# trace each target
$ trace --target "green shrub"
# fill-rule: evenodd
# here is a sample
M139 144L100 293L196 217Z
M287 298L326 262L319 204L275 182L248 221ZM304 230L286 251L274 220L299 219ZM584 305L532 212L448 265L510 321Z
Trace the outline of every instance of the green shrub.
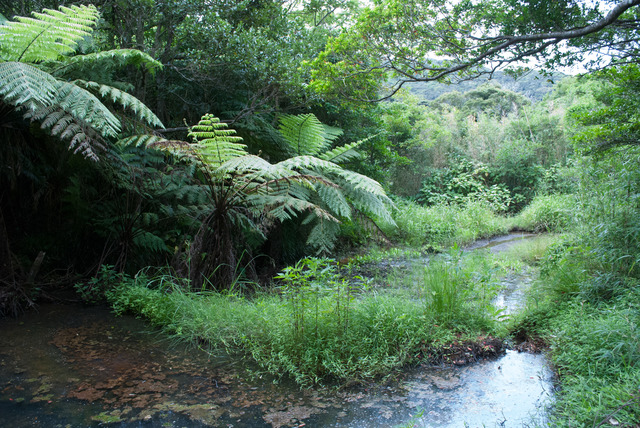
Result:
M418 202L429 206L447 204L464 205L471 201L481 201L488 205L495 212L508 212L513 202L510 191L502 184L489 182L489 168L481 162L473 162L465 158L453 156L449 161L449 167L442 169L433 169L431 175L424 180L422 187L416 198Z

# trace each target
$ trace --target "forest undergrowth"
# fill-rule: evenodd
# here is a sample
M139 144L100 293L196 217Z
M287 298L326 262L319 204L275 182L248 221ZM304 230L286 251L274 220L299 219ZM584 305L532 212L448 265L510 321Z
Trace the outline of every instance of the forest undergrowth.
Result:
M143 272L133 277L121 276L117 286L109 287L107 295L116 312L131 312L142 316L176 336L200 344L211 352L223 351L251 356L265 371L291 377L302 386L321 384L343 385L382 379L397 374L398 369L408 364L427 363L448 363L463 364L503 353L507 329L499 310L494 307L493 300L499 290L499 279L519 263L536 262L540 249L523 250L509 260L478 252L463 252L455 241L469 243L468 231L478 224L478 204L463 208L443 207L427 208L413 207L413 226L420 220L434 224L430 213L444 211L455 215L441 216L441 230L458 231L458 235L444 235L438 245L455 244L439 254L408 261L403 267L384 269L372 268L377 262L422 255L419 247L411 251L377 251L365 257L352 257L340 263L333 259L306 258L286 268L274 278L275 286L263 288L239 282L226 292L192 291L186 281L171 274L150 275ZM487 222L492 226L476 231L476 238L503 233L515 224L513 219L493 215ZM462 218L473 219L474 224L457 229L443 223L453 220L461 224ZM548 210L536 220L541 225ZM421 210L426 213L422 218L414 214Z
M303 387L318 385L343 386L366 382L391 380L404 366L415 364L464 364L502 354L506 339L515 344L528 341L546 349L559 379L556 400L550 412L554 426L597 426L602 421L630 426L638 419L638 386L640 287L628 274L636 264L625 264L626 271L609 272L612 255L585 244L583 231L569 228L573 211L567 209L576 197L539 197L516 218L496 218L497 232L511 228L560 231L564 234L547 234L514 247L511 251L492 256L487 252L463 252L456 245L434 257L428 263L370 272L371 276L362 275L357 265L390 259L406 259L424 254L420 249L380 251L342 265L332 259L307 258L283 270L276 278L278 286L247 293L246 284L239 283L227 292L189 291L182 280L172 275L150 275L142 272L134 277L112 277L107 295L115 311L139 314L178 338L194 343L209 352L251 357L264 372L290 377ZM505 317L491 304L499 288L499 277L527 266L540 271L540 276L530 289L526 309L512 317ZM461 211L452 219L465 217Z

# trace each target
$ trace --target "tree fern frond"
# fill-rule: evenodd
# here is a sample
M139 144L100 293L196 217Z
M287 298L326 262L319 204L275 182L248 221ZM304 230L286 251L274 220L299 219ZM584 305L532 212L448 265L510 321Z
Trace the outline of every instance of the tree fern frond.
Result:
M31 111L25 112L25 118L40 122L43 129L50 129L52 135L56 136L62 140L70 140L69 148L76 153L81 152L84 156L94 160L98 160L97 152L104 150L104 146L99 137L90 125L54 104Z
M281 221L292 219L302 212L310 212L315 216L330 222L339 223L339 220L332 215L327 211L315 204L309 201L293 198L288 195L271 195L267 196L261 195L249 195L246 201L256 207L266 209L267 214Z
M274 167L267 161L257 156L245 154L244 156L235 157L226 161L219 166L216 170L217 171L225 173L232 172L236 172L259 171L269 173Z
M138 147L147 147L152 148L154 144L158 144L161 142L166 141L164 138L157 136L149 134L143 134L141 135L136 135L132 136L122 139L118 140L115 144L121 147L131 147L129 146Z
M353 143L347 144L333 149L318 156L321 159L332 162L337 164L349 161L358 158L362 155L356 151L357 147L361 145L364 141L359 141Z
M379 197L387 198L386 193L380 184L375 180L371 179L371 178L353 171L340 168L332 169L331 172L345 181L344 184L348 184L353 189L361 189Z
M86 89L98 95L104 99L108 99L112 102L120 105L126 110L133 111L139 120L147 122L149 125L164 128L164 126L160 120L147 106L134 96L111 86L101 84L94 82L90 82L82 80L75 80L73 83L78 86Z
M309 155L314 156L328 148L331 140L327 137L337 137L336 132L337 128L330 128L320 122L314 114L304 114L302 115L282 115L279 119L280 123L279 130L281 134L288 144L292 153L299 156Z
M43 106L50 105L53 101L58 85L58 81L52 76L28 64L17 62L5 62L0 64L0 97L8 104L18 107L24 107L28 109L33 110Z
M85 157L97 161L98 157L96 153L97 149L104 150L104 146L100 142L94 138L92 138L84 132L74 132L69 134L72 135L71 140L69 145L69 149L74 151L74 153L81 153Z
M208 113L202 117L198 124L190 128L189 137L193 138L197 144L196 149L198 153L206 163L214 167L218 167L230 159L247 155L246 145L238 143L243 139L235 135L236 131L232 129L227 129L228 125L222 122L216 117Z
M151 148L155 149L164 150L172 152L184 152L191 153L195 154L194 145L184 141L180 140L174 140L158 139L160 140L152 141L148 142L147 148Z
M33 17L16 17L16 21L7 21L0 28L0 38L3 42L0 46L0 57L5 61L17 61L35 63L47 60L55 60L64 55L73 52L81 39L90 34L99 17L99 13L95 6L61 6L58 10L44 9L42 13L33 12Z
M167 246L164 240L159 236L148 231L140 229L134 230L133 244L141 250L145 250L155 252L167 252L168 250Z
M136 49L115 49L111 50L81 55L76 55L69 57L63 59L60 67L58 67L58 72L61 71L67 72L85 67L93 67L98 66L104 68L119 68L130 65L138 67L144 67L152 74L158 69L163 67L162 63L153 58L148 54ZM53 74L57 75L55 71Z
M351 208L342 190L336 187L330 186L318 185L317 193L325 205L331 209L338 217L349 219L351 218Z
M277 164L287 168L300 170L321 171L332 171L336 169L341 169L339 166L331 162L312 156L302 155L304 156L296 156L282 161Z
M395 221L394 221L389 208L394 206L388 203L385 199L378 197L372 197L372 195L365 191L359 189L349 194L349 200L357 210L363 213L376 222L382 222L388 225L395 227Z
M120 121L92 94L86 90L68 82L57 82L57 91L51 105L43 108L45 111L52 107L63 110L79 121L86 123L98 132L105 137L115 137L120 130ZM30 115L32 119L41 120L43 114L37 109Z
M290 191L293 186L312 188L315 183L321 182L325 185L328 185L322 177L311 175L301 174L291 169L286 168L279 164L273 165L267 161L255 155L247 155L240 157L231 159L223 164L215 170L215 174L242 174L244 182L251 183L249 186L244 186L243 191L250 191L260 193L272 193L281 191L283 189Z
M325 124L323 124L324 129L323 132L323 136L324 138L327 142L329 144L339 137L343 134L343 130L337 127L333 127Z
M313 227L308 235L306 243L316 250L316 255L331 253L335 247L339 231L339 224L334 222L326 221L320 219Z
M287 194L293 198L302 200L306 201L310 201L312 193L315 191L315 187L312 185L307 185L304 183L298 182L294 182L287 190Z
M158 213L152 212L144 212L140 214L140 222L141 224L146 226L153 225L158 223L160 219Z

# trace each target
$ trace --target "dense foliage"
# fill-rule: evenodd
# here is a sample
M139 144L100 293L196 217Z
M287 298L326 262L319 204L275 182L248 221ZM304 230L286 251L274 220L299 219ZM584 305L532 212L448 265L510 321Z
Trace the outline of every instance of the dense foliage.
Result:
M377 0L366 4L350 0L155 0L76 2L70 7L48 0L0 1L0 273L0 315L10 315L74 287L84 301L109 301L116 310L140 314L180 337L256 358L265 370L291 376L300 383L368 381L413 361L446 361L445 347L458 337L475 347L493 335L523 337L548 345L562 386L550 417L556 426L632 425L638 421L638 339L640 216L638 17L640 0L574 1L515 1ZM463 256L458 246L512 230L561 233L547 249L518 262L537 264L541 272L528 308L508 326L491 303L498 275L511 267L488 256ZM366 279L356 270L376 256L375 247L407 247L411 254L444 253L426 267ZM493 81L443 90L431 82L455 83L508 70L509 79L521 76L527 59L546 70L520 88L501 74L502 86ZM579 64L590 71L579 77L550 74L560 66Z

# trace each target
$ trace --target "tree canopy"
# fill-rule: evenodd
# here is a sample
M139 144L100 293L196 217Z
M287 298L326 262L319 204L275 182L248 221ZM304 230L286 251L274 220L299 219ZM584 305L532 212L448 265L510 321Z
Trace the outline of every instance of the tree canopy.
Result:
M579 63L594 68L637 61L639 28L638 16L640 0L609 1L588 3L574 0L566 0L550 2L545 0L500 0L488 2L433 0L378 0L364 12L350 29L330 41L325 50L314 61L314 86L319 90L365 100L377 100L387 98L409 82L448 81L471 79L508 67L515 72L529 65L552 67L569 66ZM378 82L390 82L388 91L380 93Z

